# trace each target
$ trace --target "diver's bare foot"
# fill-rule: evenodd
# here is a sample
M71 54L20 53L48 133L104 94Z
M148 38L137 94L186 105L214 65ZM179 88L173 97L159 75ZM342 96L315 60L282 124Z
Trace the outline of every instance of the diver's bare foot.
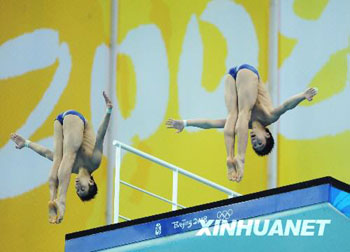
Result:
M18 149L20 149L24 147L25 145L25 138L24 138L16 133L12 133L11 132L10 137L13 142L15 142L16 146L14 146Z
M58 224L62 222L63 220L63 218L65 210L65 206L64 204L59 202L60 201L56 199L55 201L56 207L57 205L58 212L56 220L56 224Z
M226 165L227 163L227 170L228 168L227 176L230 181L236 181L237 174L236 167L236 163L235 159L227 158Z
M56 224L57 219L57 215L58 209L56 204L55 201L49 201L48 205L49 209L49 223L54 224Z
M236 177L236 181L239 182L242 180L244 172L244 159L242 160L238 158L236 158L234 159L236 166L236 172L237 176Z

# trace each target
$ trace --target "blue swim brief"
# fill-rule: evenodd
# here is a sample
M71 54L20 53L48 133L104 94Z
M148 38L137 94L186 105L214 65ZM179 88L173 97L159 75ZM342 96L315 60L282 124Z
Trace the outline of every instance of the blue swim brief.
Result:
M62 125L63 125L63 121L65 116L68 115L75 115L79 117L84 123L85 126L86 122L86 121L83 115L78 112L74 110L69 110L65 112L58 115L55 120L58 120L61 124Z
M256 68L248 64L242 64L244 65L234 67L229 70L229 74L236 80L237 75L238 71L242 69L246 69L250 70L255 73L258 77L259 80L260 78L259 74Z

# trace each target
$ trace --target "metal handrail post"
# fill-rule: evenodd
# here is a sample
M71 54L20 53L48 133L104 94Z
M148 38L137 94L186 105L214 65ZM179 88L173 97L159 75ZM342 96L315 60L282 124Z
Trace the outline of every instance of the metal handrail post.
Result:
M202 183L227 194L229 198L242 195L238 193L204 178L195 174L180 168L174 165L132 147L114 139L113 144L116 148L116 157L115 176L114 215L114 223L119 223L119 217L125 220L129 218L119 215L120 191L120 183L159 199L173 205L172 206L172 211L177 210L179 206L180 209L185 207L179 204L178 203L178 175L179 173L189 178ZM173 179L172 188L172 201L150 192L143 189L130 184L120 179L121 153L121 149L123 149L160 165L171 170L172 170Z
M149 160L160 165L172 170L175 171L177 170L178 172L179 173L209 186L213 188L223 192L227 194L228 195L238 196L242 195L222 186L216 183L199 176L195 174L180 168L176 166L165 161L155 157L130 146L120 142L116 140L114 140L112 145L118 146L118 145L125 150L126 150L139 156Z
M172 197L172 202L175 202L173 203L177 204L178 200L178 170L171 172L173 173L173 180ZM175 205L172 205L172 211L177 210L177 206Z
M120 178L121 152L121 148L120 144L119 147L117 144L116 149L116 157L115 176L115 185L114 204L114 223L118 223L119 221L119 206L120 200L119 202L120 192Z

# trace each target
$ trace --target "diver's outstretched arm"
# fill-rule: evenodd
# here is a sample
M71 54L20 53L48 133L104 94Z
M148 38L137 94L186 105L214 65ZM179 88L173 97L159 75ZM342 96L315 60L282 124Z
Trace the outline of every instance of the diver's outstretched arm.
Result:
M27 143L27 147L31 149L38 154L50 160L51 161L53 161L53 152L49 149L37 143L30 141L26 140L25 138L20 135L16 133L11 133L10 137L11 139L16 145L15 147L18 149L21 149L26 146L26 142Z
M185 126L189 126L205 129L220 128L224 128L226 121L226 119L218 119L214 120L210 119L198 119L180 120L168 119L166 123L167 127L168 128L172 128L177 129L176 133L178 133L182 132ZM186 121L186 125L185 124Z
M103 143L104 139L109 123L113 106L111 101L110 99L104 91L103 93L103 97L104 97L107 109L105 116L98 130L96 138L96 142L94 148L92 156L92 162L94 166L96 170L99 166L102 158L103 148Z
M305 91L296 95L293 96L286 100L284 103L273 110L271 115L272 117L272 122L273 122L277 121L280 117L282 115L289 110L293 109L300 103L306 99L311 102L313 98L318 92L317 88L310 88Z

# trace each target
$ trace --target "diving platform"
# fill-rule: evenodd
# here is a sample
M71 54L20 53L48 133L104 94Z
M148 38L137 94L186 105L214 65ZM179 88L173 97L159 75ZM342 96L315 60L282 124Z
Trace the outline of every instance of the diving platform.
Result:
M77 251L216 251L308 251L347 251L350 247L350 185L330 177L321 178L241 196L142 218L73 233L66 235L65 248L66 252Z

